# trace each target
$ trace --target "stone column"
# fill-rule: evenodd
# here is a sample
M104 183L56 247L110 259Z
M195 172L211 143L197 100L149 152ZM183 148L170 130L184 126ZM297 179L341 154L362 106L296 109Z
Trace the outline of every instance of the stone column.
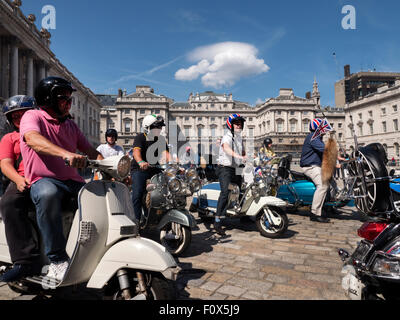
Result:
M0 79L2 79L0 87L0 96L1 96L5 99L7 99L9 95L9 42L8 38L4 37L0 37L1 44L1 48L0 52L1 58Z
M28 51L27 54L27 95L29 96L33 96L34 94L34 70L33 53L32 51Z
M18 39L14 38L11 43L11 57L10 66L11 70L10 75L11 80L10 85L10 96L13 96L18 94L18 90L19 90L18 86L19 78L18 80L19 70L19 49L17 45L17 40Z
M38 81L39 83L42 79L46 78L46 70L45 63L44 61L40 61L38 64Z

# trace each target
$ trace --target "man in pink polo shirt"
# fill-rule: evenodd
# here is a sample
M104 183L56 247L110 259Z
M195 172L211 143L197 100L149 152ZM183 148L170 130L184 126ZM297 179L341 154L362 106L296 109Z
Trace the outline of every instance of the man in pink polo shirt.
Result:
M20 127L21 141L21 151L25 169L25 176L31 183L31 198L36 207L38 225L43 237L45 252L50 261L48 276L61 282L67 270L69 257L66 252L66 240L63 234L61 211L61 202L64 198L77 195L84 184L84 180L78 173L77 168L84 168L86 161L86 157L75 152L78 150L85 154L91 159L103 159L102 155L93 148L79 128L71 119L69 112L72 100L71 95L75 90L69 82L64 79L56 77L49 77L39 82L35 92L35 98L40 109L26 112L22 118ZM69 166L65 166L65 161L69 161Z

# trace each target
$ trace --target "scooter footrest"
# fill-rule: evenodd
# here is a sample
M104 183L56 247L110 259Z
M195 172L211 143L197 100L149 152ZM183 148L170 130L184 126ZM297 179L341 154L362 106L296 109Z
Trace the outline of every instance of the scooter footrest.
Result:
M28 277L25 279L33 283L41 285L44 289L54 289L62 282L51 278L49 278L46 276L34 276L32 277Z

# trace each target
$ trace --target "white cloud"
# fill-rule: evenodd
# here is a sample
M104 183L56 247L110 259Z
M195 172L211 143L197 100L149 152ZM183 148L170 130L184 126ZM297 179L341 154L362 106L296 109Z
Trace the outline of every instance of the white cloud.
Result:
M250 44L238 42L223 42L197 48L187 55L190 62L198 63L186 69L181 69L176 72L175 76L176 80L187 81L195 80L202 75L202 82L204 86L217 88L234 85L240 78L260 74L266 72L270 69L265 63L263 59L257 58L258 51L257 48Z

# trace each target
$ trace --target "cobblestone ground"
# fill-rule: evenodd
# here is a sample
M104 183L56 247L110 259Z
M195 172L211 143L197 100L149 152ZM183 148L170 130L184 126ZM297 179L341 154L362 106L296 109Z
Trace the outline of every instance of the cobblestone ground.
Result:
M178 280L180 299L230 299L275 300L289 299L294 300L347 300L341 285L341 273L342 263L337 253L338 248L354 249L358 241L357 230L361 225L362 217L352 208L343 208L340 215L334 216L329 224L323 224L309 221L308 211L301 211L294 214L288 214L290 221L287 233L283 239L269 239L261 236L253 222L242 222L238 219L226 219L227 236L221 237L214 233L209 223L199 223L199 230L194 232L191 246L183 257L178 258L179 264L183 269Z
M216 234L209 223L202 223L195 213L199 229L193 232L192 244L182 257L176 259L182 269L177 282L179 293L179 299L198 299L211 300L238 299L261 300L347 300L341 287L341 272L342 264L337 252L338 248L354 249L358 241L357 230L362 224L360 215L352 208L346 207L340 210L341 214L332 218L330 223L324 224L309 221L307 210L288 214L290 222L286 235L281 239L269 239L261 236L252 221L240 221L240 219L226 219L226 236L222 237ZM12 292L5 284L0 284L0 300L16 299L19 295ZM148 235L156 240L157 235Z

